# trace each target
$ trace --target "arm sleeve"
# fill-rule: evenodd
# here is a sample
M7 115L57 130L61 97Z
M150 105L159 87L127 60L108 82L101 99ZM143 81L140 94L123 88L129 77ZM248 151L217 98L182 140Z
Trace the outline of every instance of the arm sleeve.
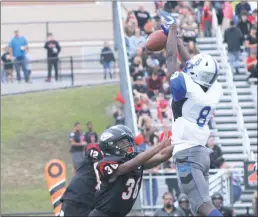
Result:
M75 134L73 133L75 132L71 132L69 135L69 141L73 141L72 140Z
M48 49L48 42L45 42L44 48L47 49Z
M103 157L103 155L97 144L89 144L87 147L85 155L88 156L89 159L93 162L100 161Z
M61 51L61 47L59 43L60 42L56 42L58 53L62 52Z
M189 98L193 88L193 82L191 78L189 76L182 72L176 72L170 79L170 88L172 96L175 102L178 101L179 101L185 98Z
M102 161L97 165L97 169L100 175L100 180L102 181L106 180L104 181L109 181L113 175L117 171L119 166L118 162L114 161Z

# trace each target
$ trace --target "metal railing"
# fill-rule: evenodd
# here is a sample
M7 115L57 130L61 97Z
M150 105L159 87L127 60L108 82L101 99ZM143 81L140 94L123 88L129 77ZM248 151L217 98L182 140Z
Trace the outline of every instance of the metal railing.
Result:
M64 81L69 82L70 80L70 85L73 86L78 82L93 80L103 79L104 72L102 64L100 62L100 53L96 54L81 56L67 56L56 58L48 58L42 59L32 60L28 62L30 66L31 73L30 77L32 81L37 81L46 79L48 74L48 64L53 60L57 60L58 72L58 77L60 81ZM113 78L118 78L118 68L116 62L112 68L113 74ZM15 64L21 64L27 61L13 61L13 73L15 80L17 77L15 68ZM55 71L52 65L52 79L54 79ZM21 76L24 77L23 71L21 69ZM4 66L1 64L1 68Z
M250 147L250 142L249 137L247 133L247 131L244 125L244 121L243 114L241 107L239 103L236 87L233 80L233 75L230 64L227 60L228 58L226 49L224 44L223 43L223 38L221 30L219 26L218 25L217 19L213 19L213 25L214 31L216 34L217 43L218 47L221 52L221 56L222 66L225 72L227 84L229 90L232 97L233 110L236 116L237 120L238 131L242 134L243 146L244 150L243 151L245 155L247 160L254 160L253 157L254 157ZM212 12L214 18L216 17L216 13L214 8Z

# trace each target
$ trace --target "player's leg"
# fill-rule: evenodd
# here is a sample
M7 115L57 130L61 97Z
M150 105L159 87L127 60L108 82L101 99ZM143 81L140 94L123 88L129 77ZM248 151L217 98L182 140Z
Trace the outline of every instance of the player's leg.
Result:
M69 216L88 216L91 211L91 210L87 205L78 203L76 202L65 200L64 199L59 216L61 217L64 216L64 217Z
M189 198L191 206L192 211L196 216L199 212L202 216L223 216L217 211L214 212L215 208L211 203L209 193L209 186L207 181L205 178L205 174L208 169L210 160L209 157L209 151L206 147L198 146L186 150L180 151L175 155L175 160L177 171L178 182L181 192L186 194Z
M95 209L91 211L88 216L97 216L95 217L100 216L107 217L107 215L96 209Z

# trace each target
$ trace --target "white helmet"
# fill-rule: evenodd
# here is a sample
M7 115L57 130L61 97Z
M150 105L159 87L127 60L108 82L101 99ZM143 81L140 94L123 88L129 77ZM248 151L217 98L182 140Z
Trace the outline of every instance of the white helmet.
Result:
M218 76L219 72L219 66L216 60L211 56L207 54L198 54L191 58L190 60L186 62L186 66L183 69L183 71L191 76L194 81L194 82L198 83L198 84L208 88L215 82Z

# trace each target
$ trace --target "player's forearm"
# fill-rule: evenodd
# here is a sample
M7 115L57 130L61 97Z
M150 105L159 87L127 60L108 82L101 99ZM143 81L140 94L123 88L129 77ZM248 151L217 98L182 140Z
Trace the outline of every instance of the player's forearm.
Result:
M149 149L144 152L141 153L134 158L119 166L119 167L115 175L116 176L122 175L132 171L136 169L137 167L142 165L156 154L157 154L162 147L159 146L161 145L156 145Z
M172 144L171 146L163 149L156 155L149 160L144 164L144 169L150 169L155 167L166 161L168 161L172 156L173 148Z
M189 60L191 59L191 57L186 48L184 45L182 40L178 38L177 41L177 45L178 51L182 60L183 64L184 63Z
M167 60L168 75L169 77L174 74L173 73L177 71L177 51L178 53L177 44L177 28L176 24L172 24L170 27L168 37L166 46Z

